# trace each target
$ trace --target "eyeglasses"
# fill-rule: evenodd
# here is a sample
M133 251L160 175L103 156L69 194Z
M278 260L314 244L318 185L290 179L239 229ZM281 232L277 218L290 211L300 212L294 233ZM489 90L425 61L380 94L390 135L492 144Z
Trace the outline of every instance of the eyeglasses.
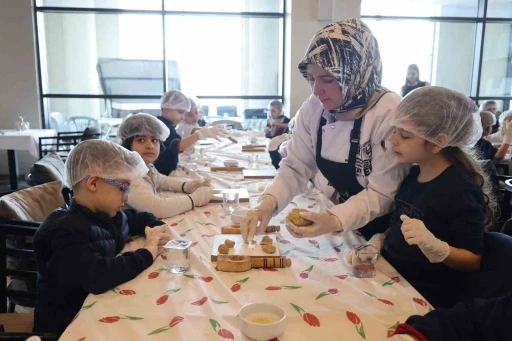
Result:
M123 200L127 200L129 193L131 190L131 186L122 183L113 179L98 177L101 179L105 182L109 184L113 185L119 188L123 194ZM82 180L87 180L92 176L88 175L82 178Z

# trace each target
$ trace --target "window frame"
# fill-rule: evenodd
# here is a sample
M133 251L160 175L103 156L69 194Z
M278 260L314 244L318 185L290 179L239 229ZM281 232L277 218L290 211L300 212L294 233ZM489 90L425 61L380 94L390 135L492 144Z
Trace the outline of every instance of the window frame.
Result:
M505 18L487 17L488 0L478 0L478 8L476 17L451 17L446 16L428 17L406 16L393 16L367 15L361 14L362 19L369 19L383 21L410 20L416 20L434 22L469 23L476 23L475 40L473 55L473 66L471 80L470 92L469 97L477 103L486 100L492 100L503 101L503 111L510 109L510 101L512 101L512 72L512 51L509 52L509 57L507 65L507 71L505 76L509 83L508 90L508 95L504 96L496 96L494 97L481 95L481 88L480 90L482 72L486 25L494 23L503 23L512 24L512 18Z
M50 127L48 106L48 100L52 98L87 99L102 99L105 101L116 99L142 99L159 100L162 95L128 95L118 94L114 95L98 94L56 93L44 93L42 66L45 56L41 54L38 21L38 13L74 13L97 14L138 14L145 15L149 14L160 15L162 19L162 29L163 61L167 61L166 48L166 35L165 18L171 16L202 16L262 18L270 18L281 19L280 35L279 39L282 45L282 62L279 66L280 70L280 94L256 95L241 95L217 96L206 94L198 95L198 99L227 99L250 100L271 100L278 99L284 103L286 64L286 30L287 20L285 10L287 7L287 0L282 0L281 12L233 12L185 11L165 10L165 0L161 0L161 9L157 10L124 9L120 8L69 7L51 6L38 6L38 0L32 0L35 44L36 62L39 96L39 104L43 129ZM163 76L163 87L164 91L168 91L167 84L167 62L162 62L163 66L162 70Z

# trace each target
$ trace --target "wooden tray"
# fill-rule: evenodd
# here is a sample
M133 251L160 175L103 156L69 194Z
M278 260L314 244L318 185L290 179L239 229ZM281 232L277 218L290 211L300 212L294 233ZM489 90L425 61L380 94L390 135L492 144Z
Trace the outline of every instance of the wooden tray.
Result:
M249 194L246 188L237 188L233 189L214 189L212 192L212 196L210 200L210 202L217 203L222 203L223 201L223 192L238 192L239 194L239 202L249 202Z
M212 167L209 169L213 172L220 171L237 172L240 172L244 170L246 168L242 167Z
M216 235L214 239L211 254L211 261L213 262L217 261L218 252L218 248L221 243L222 245L227 238L235 242L234 248L229 249L229 255L241 255L251 257L261 257L265 258L274 257L280 257L280 254L276 239L276 235L272 234L266 235L273 240L273 244L276 248L276 252L273 254L268 254L264 252L259 244L264 235L260 235L253 237L257 244L253 244L254 248L248 246L248 244L244 243L243 239L241 235Z
M244 179L271 179L275 178L276 174L276 170L274 169L264 169L260 170L256 169L254 170L247 169L243 170Z

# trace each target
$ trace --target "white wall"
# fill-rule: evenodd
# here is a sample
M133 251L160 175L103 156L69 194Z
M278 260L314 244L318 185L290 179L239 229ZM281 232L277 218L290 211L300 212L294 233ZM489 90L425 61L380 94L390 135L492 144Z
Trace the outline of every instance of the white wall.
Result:
M18 116L26 116L32 128L40 128L40 117L38 100L36 71L31 0L2 0L0 12L0 44L1 48L0 59L0 129L13 129ZM25 174L35 159L25 152L18 152L20 172ZM8 174L7 157L6 151L0 151L0 174Z
M292 118L311 92L309 86L298 70L297 65L302 59L311 39L315 33L331 22L318 21L318 0L292 0L290 7L287 11L287 21L289 24L286 31L287 47L286 65L285 94L285 108ZM332 0L333 6L333 22L345 19L360 17L361 0Z

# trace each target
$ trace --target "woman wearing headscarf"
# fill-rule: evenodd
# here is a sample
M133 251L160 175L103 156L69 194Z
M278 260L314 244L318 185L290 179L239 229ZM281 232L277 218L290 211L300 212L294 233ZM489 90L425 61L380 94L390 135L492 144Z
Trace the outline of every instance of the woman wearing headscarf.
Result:
M313 221L313 225L301 228L286 220L286 226L294 237L311 237L337 231L358 229L367 239L376 233L385 231L389 226L388 213L392 210L394 195L409 169L408 165L398 165L389 142L394 130L390 125L401 97L380 86L382 65L377 41L366 24L356 18L327 25L313 37L305 56L299 65L299 70L311 85L312 93L300 108L293 135L286 145L287 156L282 160L276 177L266 188L257 205L248 213L241 226L244 240L252 240L254 235L263 232L272 216L286 207L293 197L305 191L308 181L317 171L321 172L335 190L331 199L336 205L324 213L305 212L301 214L303 218Z
M406 76L405 83L403 87L402 85L401 91L401 95L405 97L408 93L418 88L424 87L426 86L430 86L430 83L423 81L420 80L420 73L419 68L416 64L412 64L408 66Z

